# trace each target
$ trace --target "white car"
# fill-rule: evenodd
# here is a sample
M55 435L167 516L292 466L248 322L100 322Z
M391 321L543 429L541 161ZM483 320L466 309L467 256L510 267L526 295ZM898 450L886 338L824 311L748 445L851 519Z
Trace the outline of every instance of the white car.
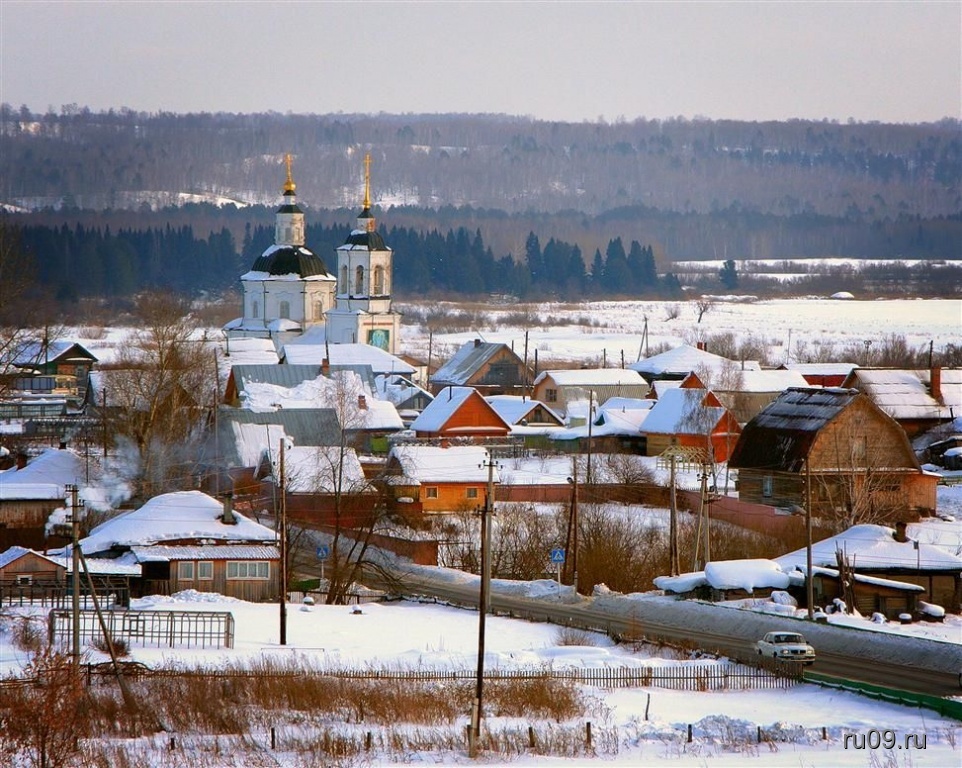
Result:
M812 646L807 643L805 639L800 633L783 631L773 631L766 634L756 644L757 653L762 656L785 660L797 661L807 664L812 664L815 659L815 652Z

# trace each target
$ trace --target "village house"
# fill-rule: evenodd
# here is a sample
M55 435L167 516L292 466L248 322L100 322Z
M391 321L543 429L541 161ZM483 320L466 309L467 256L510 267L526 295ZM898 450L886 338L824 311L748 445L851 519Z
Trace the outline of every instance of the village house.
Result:
M615 396L610 398L602 405L595 408L589 425L587 415L588 401L571 401L568 406L574 425L552 433L550 437L556 447L567 452L582 453L587 452L589 439L591 450L597 453L634 453L645 455L647 439L642 433L642 427L656 401L649 399L641 399Z
M866 395L879 407L901 425L910 439L933 428L951 421L962 414L962 368L948 369L933 367L925 370L877 369L857 368L851 371L842 386L858 390Z
M506 438L511 431L511 426L474 388L451 386L439 392L435 398L411 424L410 429L414 431L418 438L466 438L479 441L491 438Z
M275 600L280 592L280 552L277 533L233 510L229 495L221 502L199 491L182 491L154 497L139 508L111 519L94 528L80 543L81 550L87 558L116 560L120 563L140 565L142 578L130 584L136 594L170 594L190 589L202 592L213 592L248 601Z
M738 487L740 500L790 509L808 509L813 516L849 524L931 513L935 508L936 476L923 472L905 434L896 421L864 395L852 389L792 388L778 397L745 426L729 461L729 468L738 470Z
M507 344L482 342L479 338L466 343L440 368L430 378L431 391L436 395L447 387L472 387L484 395L511 394L521 394L533 377L519 356Z
M658 456L664 454L671 446L702 450L706 463L726 462L739 439L741 428L733 415L710 390L706 389L696 375L690 374L679 387L664 391L640 425L640 432L646 439L646 456Z
M806 382L806 386L817 387L835 387L842 386L846 378L858 365L854 363L839 362L825 363L803 363L789 362L781 365L778 369L794 371L802 375Z
M28 463L23 455L16 467L0 472L0 551L14 545L42 549L48 545L47 524L52 512L67 505L67 485L82 483L85 477L85 468L83 459L70 450L48 449Z
M592 369L550 370L541 372L535 380L533 388L533 397L559 412L568 415L569 402L591 399L595 405L601 405L613 397L644 398L649 392L649 384L633 371L620 368L597 368Z
M716 396L732 413L740 425L744 425L780 394L791 387L807 387L808 383L802 374L796 371L764 369L760 370L749 369L742 371L740 370L718 382L712 389Z
M870 524L856 525L836 535L814 543L812 547L813 581L816 605L823 606L837 598L847 600L839 576L839 557L843 557L854 576L855 605L849 606L868 616L878 611L888 618L896 618L902 613L917 614L919 606L917 602L924 592L927 600L953 613L959 613L962 608L962 558L941 547L910 538L906 533L907 525L901 521L894 527ZM807 549L802 548L775 559L785 572L796 569L804 573L807 562Z
M78 343L67 340L49 341L45 340L25 345L11 361L15 372L9 383L9 388L23 393L63 395L74 405L79 405L84 398L90 372L98 361L95 356Z
M389 454L386 469L386 480L393 496L402 505L410 505L414 510L426 513L451 512L476 509L486 505L487 492L489 453L484 447L471 445L443 446L403 444L394 446ZM500 482L499 470L496 466L492 471L493 482Z

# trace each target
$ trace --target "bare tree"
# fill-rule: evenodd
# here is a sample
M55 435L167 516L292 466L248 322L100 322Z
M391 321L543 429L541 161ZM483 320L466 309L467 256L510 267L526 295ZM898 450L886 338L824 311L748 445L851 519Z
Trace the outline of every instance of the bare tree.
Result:
M129 439L136 447L140 461L140 490L148 495L188 487L197 445L202 435L203 415L215 402L214 360L205 333L198 328L186 301L164 294L156 293L142 296L138 302L141 327L131 333L116 363L106 373L107 387L105 409L115 415L112 424L116 434Z
M703 296L694 302L694 308L697 319L697 323L700 323L704 315L710 311L714 306L714 302L710 297Z

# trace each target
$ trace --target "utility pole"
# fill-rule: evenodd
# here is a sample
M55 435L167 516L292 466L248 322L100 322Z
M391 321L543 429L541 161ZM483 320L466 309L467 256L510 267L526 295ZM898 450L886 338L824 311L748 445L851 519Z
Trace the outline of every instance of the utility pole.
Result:
M590 485L592 482L591 459L592 453L592 437L593 415L593 390L589 390L589 400L587 434L587 449L586 472L586 484Z
M524 354L523 367L524 367L523 374L522 402L526 401L528 390L528 351L529 333L526 329L525 334Z
M470 757L476 757L480 735L480 726L482 717L485 633L485 617L490 608L491 546L491 527L489 518L493 510L494 482L494 471L496 464L489 452L487 463L488 477L485 503L481 511L481 572L479 602L479 633L476 681L476 695L472 710L472 719L469 746Z
M102 390L102 420L103 454L104 463L106 467L108 444L107 413L107 390L105 386Z
M80 528L78 495L79 489L75 484L64 486L71 498L72 552L72 576L71 580L72 596L72 660L76 670L79 671L80 666L80 562L79 539Z
M670 576L676 576L680 574L679 559L677 512L676 481L676 457L673 452L670 457L670 481L669 479L670 490Z
M572 522L573 543L572 550L572 584L575 594L578 595L578 529L579 525L578 520L578 486L577 463L577 455L575 455L573 463Z
M282 437L280 441L279 466L280 476L279 484L280 488L280 557L281 583L279 607L280 611L280 645L285 646L287 642L287 617L286 594L288 577L287 570L287 539L285 461L285 449L286 437Z
M806 587L807 617L809 621L814 620L814 599L812 537L811 486L810 457L806 454L805 463L806 473L805 477L806 493L805 514L806 532Z

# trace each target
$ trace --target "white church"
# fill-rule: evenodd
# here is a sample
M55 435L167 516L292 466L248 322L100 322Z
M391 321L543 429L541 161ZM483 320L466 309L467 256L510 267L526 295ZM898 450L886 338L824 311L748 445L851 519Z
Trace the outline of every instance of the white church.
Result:
M400 315L392 310L392 252L376 229L376 223L370 209L370 155L365 157L364 203L355 228L344 243L336 249L336 275L329 273L323 259L305 246L304 212L297 206L290 154L286 158L287 173L282 203L276 214L275 243L256 259L250 271L241 276L243 291L243 316L223 326L228 338L269 338L278 349L309 331L313 341L321 340L327 344L365 343L395 354L399 337Z

